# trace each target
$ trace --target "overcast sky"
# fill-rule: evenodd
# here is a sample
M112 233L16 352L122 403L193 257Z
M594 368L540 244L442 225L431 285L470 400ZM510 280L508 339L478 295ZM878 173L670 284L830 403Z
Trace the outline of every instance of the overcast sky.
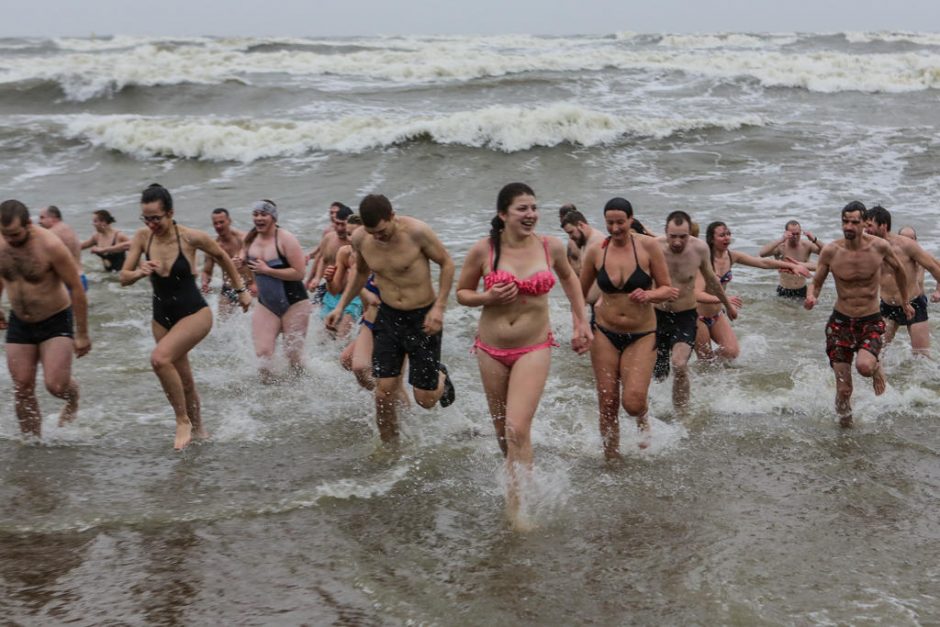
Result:
M940 0L583 0L572 2L537 0L148 0L0 0L0 36L80 36L116 34L138 35L335 36L393 34L487 34L510 33L553 34L589 34L627 31L642 32L823 32L893 30L940 32Z

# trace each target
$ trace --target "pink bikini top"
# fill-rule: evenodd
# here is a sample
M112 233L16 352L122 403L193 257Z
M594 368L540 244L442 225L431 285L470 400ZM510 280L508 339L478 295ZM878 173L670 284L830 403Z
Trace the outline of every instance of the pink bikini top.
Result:
M487 290L497 284L511 282L516 284L520 294L528 296L540 296L549 293L555 284L556 278L550 270L551 266L547 239L542 237L548 269L537 272L526 279L519 279L510 272L503 270L492 271L484 276L484 286ZM494 251L491 244L490 249L490 268L493 266Z

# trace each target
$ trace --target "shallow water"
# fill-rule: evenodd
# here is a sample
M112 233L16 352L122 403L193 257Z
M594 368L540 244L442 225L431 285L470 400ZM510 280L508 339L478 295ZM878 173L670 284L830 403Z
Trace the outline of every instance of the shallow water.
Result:
M641 453L633 426L623 421L623 464L602 462L590 365L565 347L571 335L562 292L551 294L554 331L560 342L533 431L537 467L526 508L538 529L514 534L504 520L502 467L471 347L477 313L452 303L445 317L444 357L457 386L458 403L447 409L405 411L400 451L379 448L370 397L336 366L340 345L311 332L306 376L267 387L257 382L247 316L216 322L212 333L191 355L212 440L176 455L171 448L173 421L150 365L149 285L122 289L88 257L93 351L74 366L84 394L78 422L58 429L59 402L40 392L45 417L43 445L20 443L6 368L0 377L0 613L15 623L612 624L928 624L940 617L940 529L935 512L940 490L936 421L940 365L913 359L903 332L884 358L890 389L877 398L866 381L856 383L857 428L844 432L834 424L834 382L823 352L823 328L834 298L831 281L812 313L774 297L774 274L737 266L731 290L746 301L736 328L743 354L731 368L715 371L692 365L692 412L674 415L668 382L651 386L654 444ZM208 228L211 208L228 206L242 227L254 198L274 197L285 225L309 248L325 226L328 203L382 190L402 212L429 221L459 263L472 242L485 235L496 193L509 179L530 182L544 210L540 231L556 235L555 207L572 200L600 227L600 206L614 194L630 197L644 223L657 230L671 209L686 209L702 224L723 218L735 233L734 247L752 254L793 216L822 239L838 237L838 209L854 197L891 208L897 226L913 224L927 250L937 252L937 38L928 34L621 36L602 38L392 38L373 40L0 40L0 172L8 191L35 209L54 201L84 237L96 207L114 212L122 229L135 228L139 189L157 179L173 190L181 223Z

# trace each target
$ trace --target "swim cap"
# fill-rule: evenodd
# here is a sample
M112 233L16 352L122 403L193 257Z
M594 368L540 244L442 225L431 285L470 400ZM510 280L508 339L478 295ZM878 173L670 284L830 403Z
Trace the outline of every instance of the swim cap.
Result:
M265 200L255 201L252 207L252 213L257 212L267 213L271 215L276 222L278 219L278 210L276 206L273 202Z

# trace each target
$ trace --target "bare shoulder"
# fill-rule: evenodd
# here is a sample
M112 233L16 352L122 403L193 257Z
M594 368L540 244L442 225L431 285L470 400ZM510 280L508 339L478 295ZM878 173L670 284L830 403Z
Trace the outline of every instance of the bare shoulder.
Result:
M200 248L204 247L210 240L214 242L207 233L198 229L177 225L177 226L181 239L193 247Z
M359 228L354 232L350 238L351 246L356 250L360 250L362 246L366 239L369 235L364 228Z
M291 246L295 246L300 247L299 241L297 237L291 232L283 228L279 228L278 231L279 241L286 245Z
M564 243L557 237L549 235L541 236L546 243L552 255L567 255L567 245Z
M418 219L408 216L396 216L400 226L411 238L419 241L423 241L436 236L430 226L426 223Z

